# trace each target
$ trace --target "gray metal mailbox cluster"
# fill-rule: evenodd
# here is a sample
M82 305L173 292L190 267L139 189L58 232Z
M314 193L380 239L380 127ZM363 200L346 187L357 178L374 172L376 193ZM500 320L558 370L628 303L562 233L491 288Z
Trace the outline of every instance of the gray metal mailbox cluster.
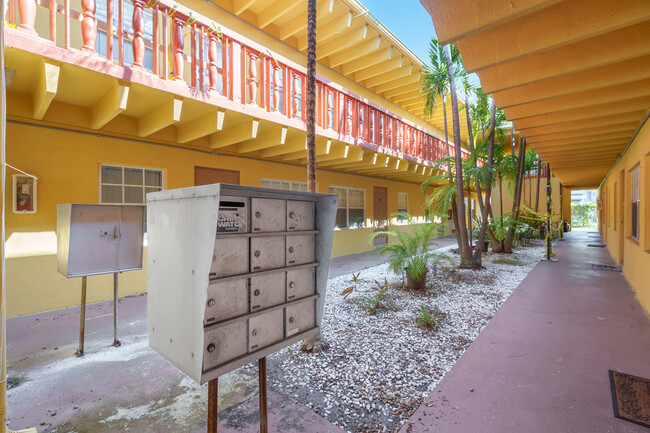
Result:
M153 193L147 196L148 218L149 332L150 345L196 381L202 383L319 332L327 280L337 200L334 195L282 191L222 184Z

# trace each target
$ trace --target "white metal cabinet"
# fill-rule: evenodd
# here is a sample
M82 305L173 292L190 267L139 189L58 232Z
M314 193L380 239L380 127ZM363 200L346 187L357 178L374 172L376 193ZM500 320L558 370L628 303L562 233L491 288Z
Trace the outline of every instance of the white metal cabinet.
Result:
M290 266L314 262L315 255L314 246L314 235L308 234L310 235L291 235L286 237L286 260L287 266Z
M249 310L249 295L247 279L236 279L221 282L217 280L210 283L207 290L207 300L205 309L204 324L208 325L246 314Z
M261 310L284 303L285 299L285 289L286 279L285 270L277 272L269 273L257 276L251 276L250 281L250 311L252 312Z
M316 293L315 286L315 270L314 266L309 268L305 268L290 270L287 271L286 279L287 283L286 287L287 301L293 301Z
M335 195L284 191L220 184L214 184L147 194L148 254L148 287L149 343L153 348L199 383L203 383L308 337L318 334L323 310L337 204Z
M286 231L286 201L275 199L251 198L251 210L252 232L281 232Z
M315 305L314 300L306 300L286 307L285 319L286 337L288 337L315 326L316 319L315 316Z
M285 245L285 238L281 236L273 236L271 237L255 237L250 239L251 251L250 259L251 267L251 271L261 271L281 268L285 266L285 257L284 253Z
M267 313L256 316L249 319L249 351L251 352L262 349L282 339L283 337L283 309L276 309Z
M57 270L67 278L142 269L144 221L144 206L68 204L57 204Z

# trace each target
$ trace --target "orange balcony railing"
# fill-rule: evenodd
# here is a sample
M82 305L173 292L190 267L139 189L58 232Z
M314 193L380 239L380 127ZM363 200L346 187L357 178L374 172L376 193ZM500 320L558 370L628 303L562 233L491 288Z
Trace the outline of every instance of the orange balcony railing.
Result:
M244 107L251 105L292 120L305 121L306 69L268 50L244 36L218 26L210 19L168 0L81 0L81 11L71 10L69 0L64 0L62 5L55 0L9 0L7 13L8 23L29 34L47 39L55 45L70 50L79 50L102 57L113 64L149 72L160 79L186 82L196 92L216 93ZM446 155L444 142L416 125L322 77L317 78L317 124L323 134L371 149L427 164ZM47 10L48 21L36 26L37 7ZM470 154L463 148L463 158ZM56 38L63 33L63 41ZM71 25L80 27L71 30Z

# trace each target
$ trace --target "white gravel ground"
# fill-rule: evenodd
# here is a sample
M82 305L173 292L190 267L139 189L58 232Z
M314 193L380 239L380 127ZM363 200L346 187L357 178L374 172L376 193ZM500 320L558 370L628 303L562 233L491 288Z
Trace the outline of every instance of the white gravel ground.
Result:
M332 345L328 351L315 355L301 353L298 345L270 356L269 383L349 432L396 432L441 380L509 296L542 256L541 244L517 248L513 254L489 254L484 257L483 270L459 270L453 266L435 275L429 272L427 292L415 293L406 289L401 276L391 273L385 264L362 270L357 283L352 282L352 275L345 275L329 280L321 337ZM376 281L383 282L386 277L390 286L383 304L389 306L371 315L361 305L358 298L375 296L378 292ZM424 306L445 314L438 330L419 328L415 323L416 311ZM438 250L447 252L457 266L460 257L452 252L453 246ZM346 300L339 294L349 286L355 286L354 291Z

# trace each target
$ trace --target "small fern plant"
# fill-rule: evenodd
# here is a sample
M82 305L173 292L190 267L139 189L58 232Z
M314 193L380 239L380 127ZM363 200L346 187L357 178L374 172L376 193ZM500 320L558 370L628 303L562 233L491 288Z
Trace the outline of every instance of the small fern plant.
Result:
M388 262L391 270L399 275L405 268L414 280L421 280L427 274L429 261L433 253L429 248L431 241L436 235L437 223L431 223L415 224L412 217L407 212L399 212L393 215L398 217L407 221L409 229L402 231L383 231L373 233L370 239L371 243L376 237L385 235L390 239L395 239L395 243L375 245L373 251L377 251L382 255L387 254L391 254Z

